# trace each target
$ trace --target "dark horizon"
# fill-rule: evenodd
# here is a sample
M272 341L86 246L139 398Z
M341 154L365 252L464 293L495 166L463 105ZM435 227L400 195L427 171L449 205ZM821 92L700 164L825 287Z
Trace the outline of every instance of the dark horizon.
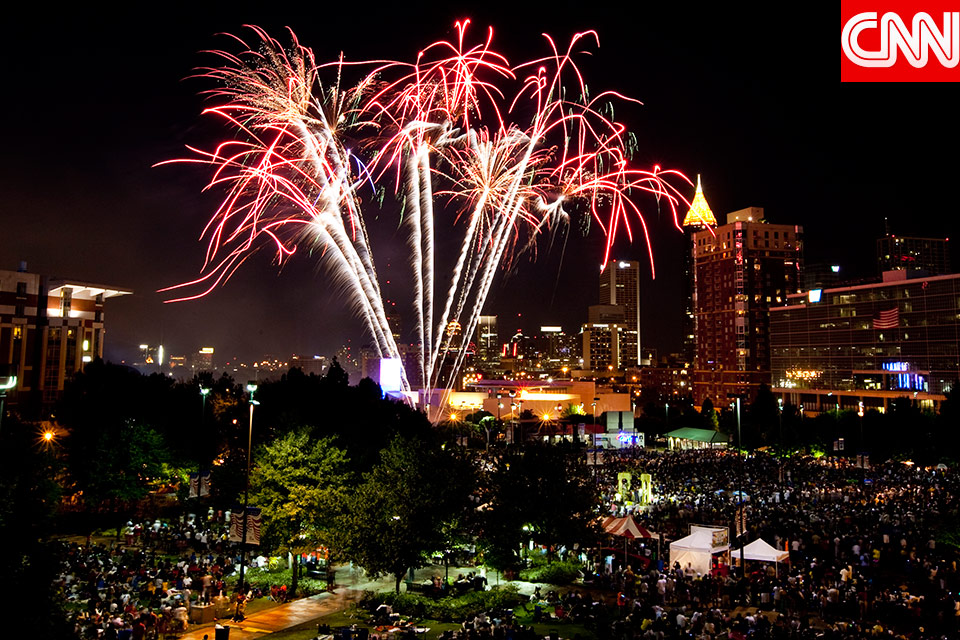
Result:
M840 85L835 61L836 31L826 29L826 14L797 16L789 25L747 5L690 10L642 4L625 14L613 4L490 4L471 12L421 3L370 7L362 15L343 5L327 9L215 2L199 5L171 4L144 21L135 9L111 12L75 7L45 14L39 7L18 7L9 44L12 53L4 112L8 128L3 164L4 233L0 235L0 269L15 269L25 259L30 271L131 288L136 294L106 304L106 357L130 361L140 343L163 343L168 354L191 354L202 346L215 346L218 356L249 360L271 354L284 359L293 353L332 355L345 341L364 342L356 321L314 260L302 255L278 269L265 251L251 258L228 283L203 300L165 305L157 289L196 278L205 247L196 240L219 201L217 194L202 193L208 172L188 165L153 165L188 155L184 145L206 146L220 134L217 124L200 115L210 82L188 78L196 67L213 62L202 50L230 46L220 32L239 33L243 24L258 24L278 38L289 25L322 62L343 53L350 59L410 59L423 44L453 36L453 22L471 13L476 34L493 25L495 44L515 62L543 52L542 31L564 43L574 31L597 29L601 43L584 65L591 90L611 88L643 101L644 106L619 106L616 117L638 135L637 166L681 169L693 182L700 173L707 199L721 224L727 212L750 206L764 207L768 221L804 226L806 262L836 262L853 278L872 274L875 239L883 235L885 218L896 235L956 236L949 185L957 170L956 154L934 154L936 148L953 149L960 133L951 123L952 100L939 85ZM575 332L597 298L597 277L604 247L596 229L584 239L573 226L565 248L543 242L533 265L521 258L517 270L499 278L483 313L500 315L502 338L510 332L509 317L528 333L547 323ZM618 241L613 258L638 260L646 267L641 288L643 344L664 353L680 349L682 235L652 201L644 200L658 276L652 281L645 246ZM395 206L368 211L381 281L392 280L386 296L400 301L405 247L399 239Z

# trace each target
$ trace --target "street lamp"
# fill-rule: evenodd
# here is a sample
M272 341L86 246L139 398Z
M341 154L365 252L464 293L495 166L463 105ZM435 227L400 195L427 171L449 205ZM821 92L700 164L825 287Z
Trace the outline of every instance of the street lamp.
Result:
M735 513L737 520L735 530L736 535L736 527L740 528L740 533L736 536L740 545L740 564L741 576L745 576L744 545L742 538L745 528L743 482L744 469L741 430L741 394L728 394L727 398L735 398L739 465L738 484L738 493L739 505Z
M205 405L207 397L211 391L211 387L206 387L200 384L199 389L201 397L201 422L200 426L201 438L201 447L206 448L203 445L206 436L205 431ZM203 471L202 467L204 462L206 451L201 451L198 463L198 497L200 497L201 490Z
M17 375L14 375L1 378L2 382L0 382L0 426L2 426L2 421L4 413L4 406L7 391L16 387L17 381Z
M253 418L254 412L254 406L260 403L254 399L254 394L259 386L255 381L251 381L246 385L246 389L249 393L249 424L248 439L247 460L245 484L242 528L241 541L241 556L239 584L240 593L245 593L245 582L244 584L246 552L247 530L248 519L247 514L249 503L249 486L251 459Z
M783 397L778 398L779 418L779 432L780 446L783 447L782 424L783 402Z
M863 428L864 406L864 401L858 401L858 410L860 433L860 441L859 445L860 453L860 460L861 468L865 470L864 459L865 450L864 441Z

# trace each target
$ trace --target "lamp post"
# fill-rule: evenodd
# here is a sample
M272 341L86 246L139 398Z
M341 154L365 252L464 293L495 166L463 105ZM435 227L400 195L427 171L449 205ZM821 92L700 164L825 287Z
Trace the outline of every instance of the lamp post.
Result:
M864 463L866 451L864 444L863 426L864 408L864 403L862 400L858 402L858 410L860 433L860 440L859 444L860 456L860 465L862 470L862 474L865 483L865 465Z
M249 422L248 439L247 460L245 484L242 528L241 541L241 556L239 584L240 593L245 593L245 581L244 583L246 552L247 530L248 519L247 514L249 503L249 485L251 460L252 434L254 406L260 404L253 398L258 386L255 381L251 381L246 385L246 389L249 393Z
M739 463L738 486L737 490L739 503L735 513L737 519L736 526L740 529L740 533L736 536L740 544L740 564L741 576L745 576L744 546L742 535L745 531L743 484L744 468L742 445L741 424L741 394L728 394L727 398L735 398L736 406L736 419Z
M597 429L597 412L596 408L599 400L599 398L594 396L592 404L593 421L594 427L592 436L594 452L594 473L596 478L597 470L596 468L597 464L597 450L598 446Z
M211 391L211 387L205 387L201 384L199 387L199 391L201 396L201 422L200 427L201 439L201 443L203 443L206 436L205 429L205 405L207 397ZM203 451L200 455L200 459L198 462L198 497L200 497L202 481L202 468L207 451Z
M565 427L563 427L561 422L562 414L562 405L558 402L556 406L555 406L557 427L561 429L562 432L560 438L561 440L565 439Z
M779 437L781 449L783 446L782 421L783 405L783 399L781 396L778 400L778 406L779 412L778 416L779 420Z
M4 413L5 405L6 392L11 389L15 388L17 383L17 375L7 376L0 384L0 427L2 427L2 422Z

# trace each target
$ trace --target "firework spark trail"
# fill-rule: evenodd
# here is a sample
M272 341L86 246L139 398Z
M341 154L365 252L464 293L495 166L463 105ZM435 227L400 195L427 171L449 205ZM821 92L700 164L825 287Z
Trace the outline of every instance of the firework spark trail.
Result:
M634 141L605 105L609 99L631 100L611 91L589 98L585 80L573 60L578 43L598 39L593 31L575 35L564 52L545 34L550 54L515 66L492 48L492 28L477 46L464 43L469 21L457 22L458 40L436 42L424 48L413 63L386 61L316 65L312 52L295 40L288 50L256 27L260 48L239 54L220 53L227 64L201 73L224 86L209 93L225 103L204 111L223 118L241 137L189 159L215 167L209 187L227 187L227 196L203 231L208 240L203 276L172 288L207 286L196 298L223 284L264 239L276 249L278 264L289 258L305 235L322 248L321 257L334 279L346 288L380 355L397 359L400 353L387 320L359 196L360 189L393 175L394 192L405 204L413 273L420 374L427 399L445 377L449 387L463 365L467 348L453 348L445 334L448 325L460 324L464 346L469 342L499 270L525 251L536 251L538 237L568 223L572 210L596 222L606 237L604 265L620 229L632 240L631 218L638 220L649 251L649 234L640 209L630 195L645 192L667 202L678 228L677 205L687 200L670 179L693 185L680 172L632 169L627 161ZM465 229L445 295L439 291L434 252L440 211L434 211L438 196L459 208L454 223L465 220ZM341 92L342 71L359 64L372 68L354 87ZM325 92L317 72L335 66L336 84ZM347 147L349 139L370 156L363 159ZM508 115L527 120L526 127L506 120ZM576 99L567 99L567 86L575 87Z

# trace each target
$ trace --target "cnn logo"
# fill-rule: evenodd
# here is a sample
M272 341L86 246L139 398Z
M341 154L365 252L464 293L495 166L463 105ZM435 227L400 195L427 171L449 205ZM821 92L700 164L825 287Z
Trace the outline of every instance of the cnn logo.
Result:
M841 57L841 81L955 81L959 79L956 68L960 62L960 11L944 11L939 22L929 13L921 11L915 13L887 11L882 14L876 11L862 11L852 14L842 14Z

